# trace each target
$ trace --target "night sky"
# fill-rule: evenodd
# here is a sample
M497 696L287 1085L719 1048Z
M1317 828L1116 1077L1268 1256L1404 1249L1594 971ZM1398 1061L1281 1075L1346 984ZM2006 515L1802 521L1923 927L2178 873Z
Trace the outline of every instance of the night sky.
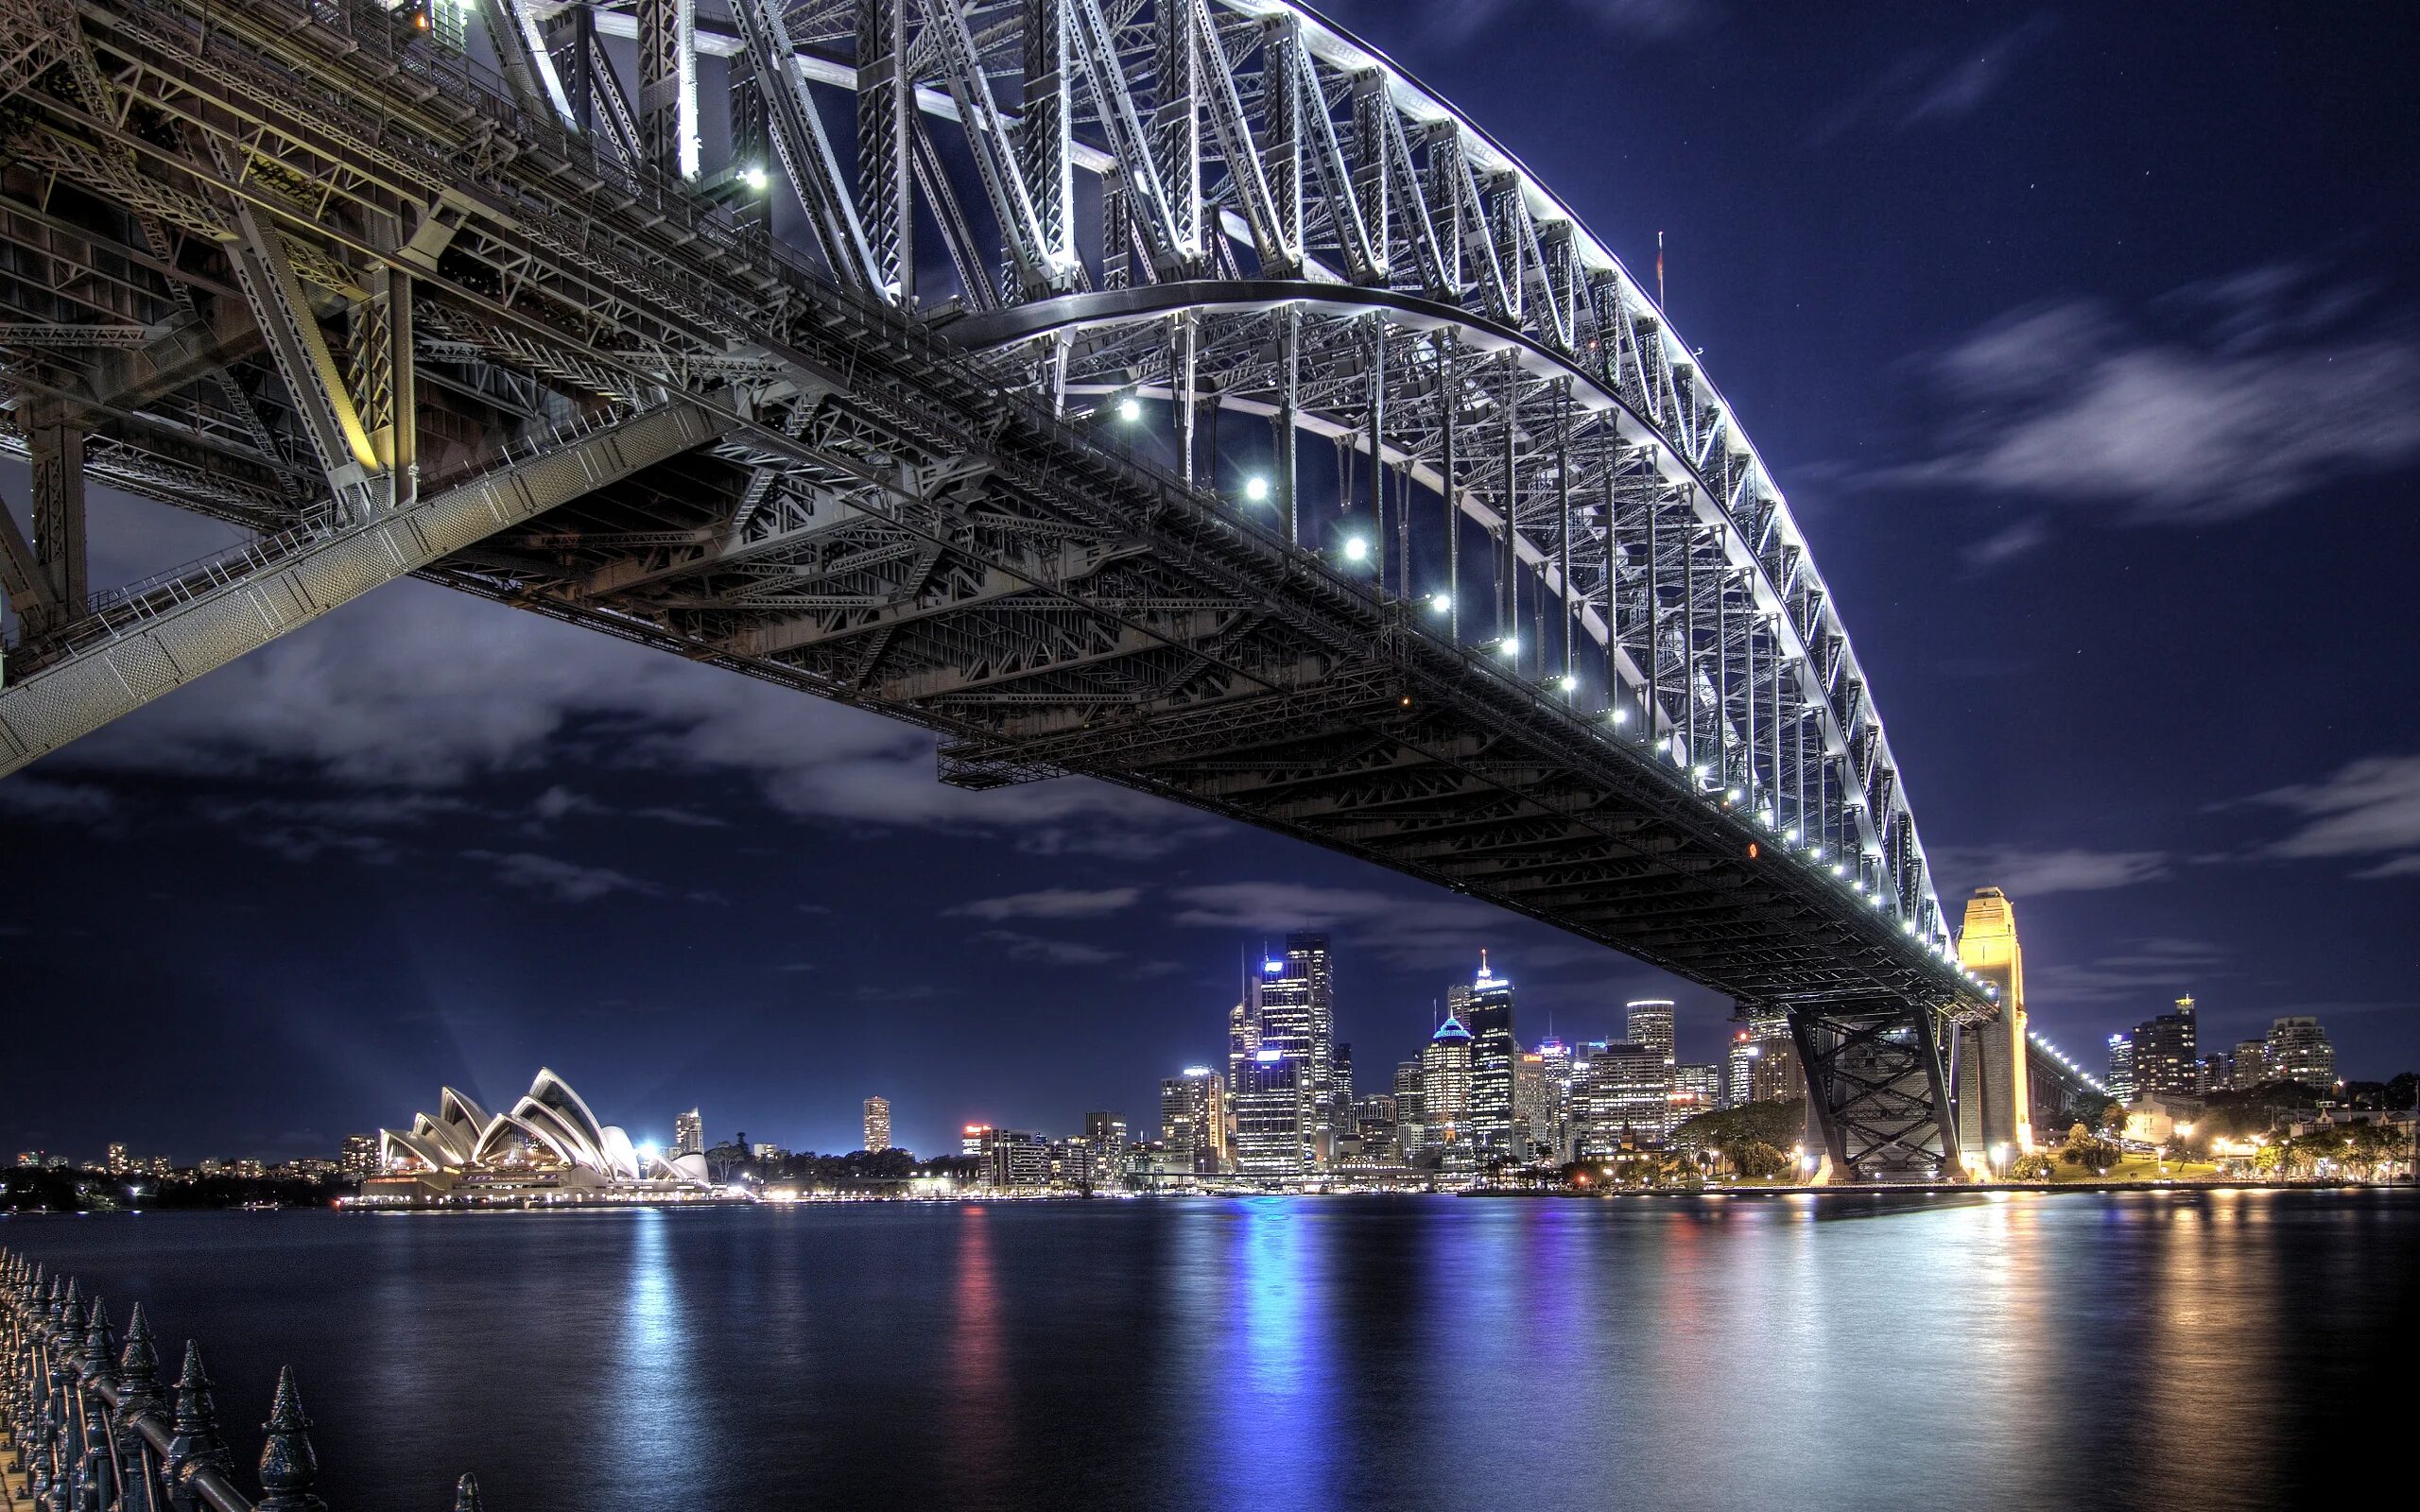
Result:
M2100 1039L2193 992L2218 1049L2290 1012L2320 1015L2350 1077L2381 1077L2420 1062L2420 662L2407 583L2420 556L2420 129L2408 77L2420 30L2407 6L1795 7L1646 0L1337 0L1328 12L1453 100L1520 157L1642 275L1666 233L1670 308L1804 520L1874 684L1951 914L1973 885L2002 885L2017 902L2033 1023L2098 1069ZM1523 1037L1617 1035L1626 996L1676 994L1685 1058L1712 1058L1729 1005L1592 945L1304 846L1079 781L973 796L936 784L929 739L905 728L422 584L402 582L0 784L0 1146L94 1155L112 1138L151 1154L326 1153L344 1133L405 1122L449 1082L500 1106L549 1063L636 1138L668 1139L674 1112L701 1104L711 1135L854 1149L861 1097L888 1094L901 1143L939 1151L967 1119L1068 1133L1095 1108L1152 1125L1158 1077L1219 1056L1240 958L1291 927L1337 935L1340 1019L1365 1091L1381 1090L1481 948L1519 984ZM96 503L96 587L213 551L228 532L156 506ZM25 469L6 464L0 492L24 510Z

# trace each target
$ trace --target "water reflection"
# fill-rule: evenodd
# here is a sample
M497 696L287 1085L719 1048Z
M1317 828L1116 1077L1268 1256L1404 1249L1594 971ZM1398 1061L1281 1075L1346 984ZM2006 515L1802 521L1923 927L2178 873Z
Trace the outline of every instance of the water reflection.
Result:
M495 1506L675 1512L765 1503L874 1512L1084 1506L1238 1512L1517 1508L2260 1506L2306 1501L2345 1446L2400 1441L2397 1337L2420 1331L2420 1202L2411 1193L2183 1194L1970 1200L1256 1200L403 1219L222 1213L0 1225L0 1238L205 1346L230 1423L259 1422L277 1363L301 1367L332 1502L353 1512L425 1512L461 1469L475 1469Z

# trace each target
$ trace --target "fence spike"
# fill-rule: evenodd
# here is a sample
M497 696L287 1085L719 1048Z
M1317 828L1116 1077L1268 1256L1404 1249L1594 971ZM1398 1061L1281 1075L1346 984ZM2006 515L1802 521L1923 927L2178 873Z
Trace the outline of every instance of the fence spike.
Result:
M466 1472L458 1479L454 1512L483 1512L483 1504L475 1476Z
M291 1366L282 1366L268 1421L263 1425L266 1436L258 1468L264 1497L256 1505L256 1512L323 1512L324 1503L311 1491L317 1476L316 1455L306 1434L311 1422L302 1412Z
M86 1382L95 1383L114 1383L114 1338L109 1321L105 1301L96 1296L90 1309L89 1319L82 1340L83 1348L79 1362L79 1373Z
M118 1366L120 1391L119 1413L130 1423L136 1415L159 1409L161 1399L154 1338L141 1302L134 1304Z
M172 1468L181 1469L187 1465L208 1465L232 1477L233 1459L218 1426L211 1386L197 1343L188 1341L177 1384L169 1460Z

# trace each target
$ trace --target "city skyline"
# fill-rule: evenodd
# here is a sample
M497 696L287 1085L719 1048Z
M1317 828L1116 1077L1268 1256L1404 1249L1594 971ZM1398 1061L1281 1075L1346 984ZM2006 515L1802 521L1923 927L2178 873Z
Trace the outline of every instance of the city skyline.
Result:
M2341 651L2399 641L2393 593L2310 593L2407 552L2420 211L2374 193L2379 164L2414 146L2394 89L2351 90L2314 116L2297 80L2396 55L2389 31L2220 35L2185 15L2070 13L2011 43L1982 17L1945 18L1925 37L1788 14L1625 33L1620 90L1602 89L1604 60L1511 28L1489 48L1461 47L1446 8L1347 0L1333 9L1516 148L1637 269L1667 241L1670 301L1812 532L1891 710L1946 904L1996 883L2025 908L2035 1024L2079 1057L2192 991L2212 1046L2262 1036L2275 1016L2320 1016L2346 1067L2409 1065L2420 1038L2407 950L2420 848L2406 816L2420 773L2407 715L2420 668ZM775 1137L837 1145L866 1087L888 1089L910 1142L940 1138L960 1108L1017 1124L1116 1094L1132 1112L1167 1069L1201 1056L1191 1014L1232 982L1236 943L1325 927L1360 1001L1346 1035L1364 1049L1412 1036L1461 959L1491 947L1566 1039L1613 1034L1627 997L1673 996L1683 1037L1720 1035L1729 1005L1592 946L1303 846L1074 779L972 795L938 784L926 736L410 581L394 585L0 784L0 960L19 999L94 1010L155 1048L109 1071L148 1133L65 1106L0 1112L9 1143L324 1144L357 1108L389 1107L447 1080L508 1094L519 1066L586 1046L569 1073L623 1107L815 1108ZM95 583L123 582L224 545L224 528L96 494ZM2281 452L2247 446L2226 405L2273 404L2349 417ZM27 1016L16 1052L62 1067L95 1053L84 1011ZM1583 90L1606 110L1607 157L1561 128L1550 101ZM2089 447L2104 416L2127 443L2094 479L2039 460ZM2282 688L2320 718L2243 719L2248 688ZM2009 416L2010 453L1978 438L1992 412ZM26 473L8 460L0 493L22 511ZM1950 91L1960 53L1991 60ZM2213 79L2238 108L2204 108Z

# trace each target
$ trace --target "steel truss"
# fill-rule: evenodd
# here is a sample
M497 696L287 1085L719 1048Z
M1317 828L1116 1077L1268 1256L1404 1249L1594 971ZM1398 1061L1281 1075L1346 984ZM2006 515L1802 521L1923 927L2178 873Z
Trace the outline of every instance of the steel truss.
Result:
M283 545L204 572L220 593L333 541L421 520L467 469L544 467L552 435L692 416L695 438L553 488L390 567L914 722L942 735L942 779L976 788L1080 771L1266 825L1494 900L1745 998L1806 1011L1840 1164L1898 1175L1924 1163L1876 1115L1845 1004L1965 1020L1993 1010L1955 965L1902 782L1837 610L1789 508L1694 358L1613 255L1495 144L1379 55L1312 15L1266 0L733 0L729 22L681 0L475 7L502 75L379 0L0 0L12 46L0 51L0 440L37 462L32 535L0 530L0 563L20 630L0 708L19 765L91 721L24 732L38 686L109 668L101 717L183 679L130 677L125 619L145 593L93 596L81 581L84 477L245 524ZM729 141L701 131L699 93L731 91ZM638 42L629 78L605 39Z

